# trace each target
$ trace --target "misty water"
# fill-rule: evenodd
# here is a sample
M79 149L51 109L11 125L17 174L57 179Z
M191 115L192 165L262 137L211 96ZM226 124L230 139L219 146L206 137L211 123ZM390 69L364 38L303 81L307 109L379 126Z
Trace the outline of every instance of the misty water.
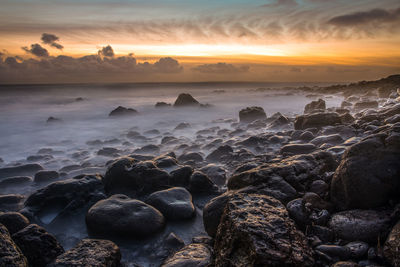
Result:
M0 86L0 156L3 160L0 167L36 162L41 164L45 169L58 171L67 165L81 165L84 170L67 173L58 180L66 179L83 172L104 173L105 165L114 157L97 155L98 151L105 146L119 149L118 155L127 155L148 144L159 144L164 136L177 136L183 144L193 145L198 144L197 150L207 155L212 151L201 148L207 143L220 137L216 134L206 134L199 144L197 131L217 126L221 129L234 130L231 123L238 120L238 113L240 109L250 106L262 106L269 117L276 112L292 117L303 112L304 106L316 98L294 89L298 86L312 86L316 84L174 84L88 85L58 86L54 85L38 86ZM145 266L158 265L157 249L164 237L171 232L177 233L188 245L192 237L205 234L201 218L202 206L213 196L194 199L197 209L197 215L192 221L168 223L163 232L147 240L118 240L124 260L128 262L134 261ZM88 236L83 214L55 224L53 220L57 215L57 206L40 214L41 222L50 232L54 233L65 248L69 249L81 239ZM212 104L207 108L155 108L155 104L162 101L173 104L179 93L189 93L201 103ZM25 186L0 188L0 194L14 193L27 195L46 185L33 183ZM108 117L109 112L119 106L135 108L140 113L134 116L116 117ZM28 160L29 156L36 155L42 148L51 149L51 158L36 161ZM324 97L328 107L339 106L343 97L333 95ZM134 140L126 136L129 131L137 131L148 139ZM183 151L170 146L161 146L161 153L173 151L179 156ZM176 126L183 122L189 123L192 127L175 131ZM49 116L61 119L58 123L45 123ZM246 133L259 133L261 130L250 130Z

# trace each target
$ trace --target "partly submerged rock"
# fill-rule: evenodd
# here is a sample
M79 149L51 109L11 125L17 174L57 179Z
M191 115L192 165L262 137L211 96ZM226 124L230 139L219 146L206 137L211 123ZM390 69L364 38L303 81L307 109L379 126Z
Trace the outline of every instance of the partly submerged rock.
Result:
M126 108L122 106L118 106L116 109L112 110L109 114L109 116L122 116L137 115L138 113L138 111L134 109L130 108Z
M324 100L322 99L318 99L317 101L313 101L306 105L304 111L304 113L308 113L319 112L324 111L326 108L326 104Z
M239 111L239 116L240 122L249 123L256 120L261 119L266 119L267 117L265 112L263 108L261 107L254 106L252 107L248 107Z
M309 128L320 128L326 126L338 124L342 123L339 115L340 114L332 112L334 113L316 113L304 115L297 116L294 123L294 128L297 130L303 130Z
M174 103L173 107L183 107L198 106L201 104L189 94L183 93L179 95Z

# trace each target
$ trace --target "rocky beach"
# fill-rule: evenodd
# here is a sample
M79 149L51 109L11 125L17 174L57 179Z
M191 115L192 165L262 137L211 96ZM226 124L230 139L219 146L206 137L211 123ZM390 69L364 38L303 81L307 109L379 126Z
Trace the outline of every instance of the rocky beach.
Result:
M49 86L35 99L35 88L30 88L28 97L20 100L26 89L15 88L14 94L1 94L0 175L0 266L38 266L171 267L324 266L345 267L368 266L400 266L400 75L393 75L379 80L335 85L275 85L260 87L252 85L203 85L199 88L172 87L159 91L147 88L141 91L116 85L105 85L95 98L83 88L67 89L61 94Z

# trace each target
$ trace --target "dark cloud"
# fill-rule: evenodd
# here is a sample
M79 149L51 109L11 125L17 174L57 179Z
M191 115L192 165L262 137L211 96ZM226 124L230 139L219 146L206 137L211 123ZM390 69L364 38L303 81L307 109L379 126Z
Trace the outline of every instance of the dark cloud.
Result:
M375 22L392 22L400 19L400 8L393 10L377 9L373 9L368 11L362 12L357 12L339 16L334 17L329 20L328 23L337 26L355 26L368 23Z
M22 47L23 50L26 51L26 52L38 57L48 57L49 55L48 51L39 44L31 44L30 48L26 47Z
M57 35L47 33L43 33L41 39L44 44L47 44L60 50L62 50L64 47L60 44L56 42L59 41L59 37L55 36Z
M162 73L177 73L182 71L183 69L182 65L181 67L178 61L170 57L165 57L167 58L162 58L158 61L154 63L154 67L155 71Z
M105 47L104 47L100 50L98 51L98 55L106 57L114 57L114 55L115 55L113 50L111 46L109 45Z
M219 62L221 63L211 64L204 64L195 67L191 69L196 72L211 74L228 74L241 73L248 72L249 70L249 66L239 66L237 67L231 64L223 63Z

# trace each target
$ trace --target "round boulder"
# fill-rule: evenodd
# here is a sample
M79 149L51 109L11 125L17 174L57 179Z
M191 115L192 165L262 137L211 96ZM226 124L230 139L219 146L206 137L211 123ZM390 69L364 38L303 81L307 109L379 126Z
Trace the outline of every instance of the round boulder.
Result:
M252 107L248 107L239 111L239 116L240 122L249 123L256 120L261 119L266 119L267 117L265 112L263 108L261 107L254 106Z

